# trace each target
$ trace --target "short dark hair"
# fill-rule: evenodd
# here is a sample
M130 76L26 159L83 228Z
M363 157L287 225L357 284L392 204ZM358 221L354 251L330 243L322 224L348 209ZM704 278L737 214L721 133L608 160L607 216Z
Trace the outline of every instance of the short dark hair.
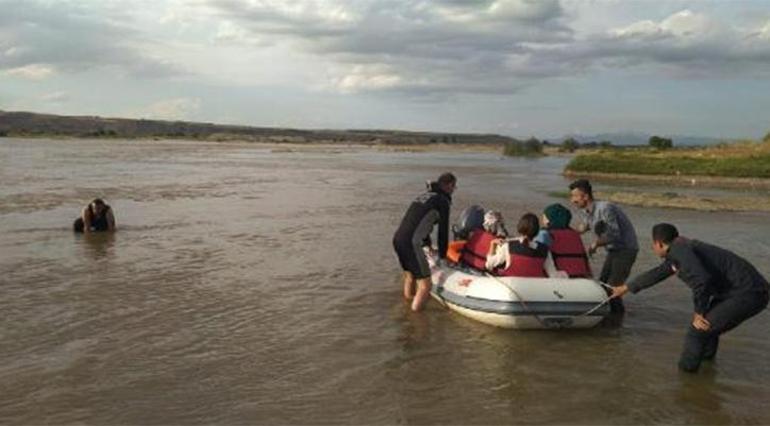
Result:
M520 219L517 225L517 232L521 235L525 236L528 240L532 240L539 232L539 223L538 218L535 214L531 213L525 213Z
M101 198L97 198L91 201L94 205L101 206L105 206L106 204Z
M442 185L451 184L456 183L456 177L450 172L446 172L442 174L438 178L437 182Z
M667 223L660 223L653 226L652 231L652 237L653 241L657 242L661 242L665 244L669 244L679 236L678 230L674 225Z
M569 185L569 189L572 190L577 188L588 195L592 200L593 198L592 187L590 183L587 179L579 179L574 181Z

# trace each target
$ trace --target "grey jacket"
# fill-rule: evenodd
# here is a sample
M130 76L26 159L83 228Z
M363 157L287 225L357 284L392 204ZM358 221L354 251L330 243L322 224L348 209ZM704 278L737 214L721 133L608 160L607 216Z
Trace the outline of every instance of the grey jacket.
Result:
M610 251L625 249L632 250L638 250L638 244L635 229L626 215L618 206L612 203L604 201L594 201L592 207L592 211L583 211L584 218L591 229L601 238L607 241L606 249Z

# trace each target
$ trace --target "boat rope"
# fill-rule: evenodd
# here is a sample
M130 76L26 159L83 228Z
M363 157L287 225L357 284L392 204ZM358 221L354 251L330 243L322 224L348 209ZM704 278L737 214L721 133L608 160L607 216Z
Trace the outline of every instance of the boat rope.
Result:
M532 310L528 306L520 294L509 285L495 276L490 274L489 272L485 272L485 275L493 279L505 287L516 297L518 302L521 304L525 311L529 312L544 328L553 328L546 323Z
M516 296L516 297L525 310L532 314L538 322L542 325L547 328L551 328L536 314L529 308L523 298L510 286L506 283L495 276L485 271L485 276L492 278L496 281L504 286ZM597 304L587 311L577 315L578 317L587 316L591 314L610 301L611 299L608 297L603 300ZM605 283L597 281L601 286L611 289L613 287Z
M583 313L578 315L579 316L587 316L591 314L598 309L604 305L608 302L609 302L610 298L606 298L595 306L587 311Z
M585 312L577 316L587 316L594 312L607 303L612 299L608 297L607 297L599 303L592 308ZM612 286L600 281L595 281L603 287L612 290Z

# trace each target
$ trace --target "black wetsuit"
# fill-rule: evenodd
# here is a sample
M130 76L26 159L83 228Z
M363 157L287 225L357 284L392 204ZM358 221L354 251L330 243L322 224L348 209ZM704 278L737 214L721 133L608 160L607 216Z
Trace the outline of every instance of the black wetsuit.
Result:
M403 270L411 272L416 279L428 278L430 274L429 266L422 248L429 239L435 223L439 222L438 237L438 258L444 258L447 253L449 229L449 218L451 199L450 195L442 191L434 184L431 190L421 195L411 203L393 238L393 244Z
M676 273L691 289L693 294L694 312L702 315L710 322L710 329L702 332L690 325L679 364L684 371L696 371L702 360L714 358L718 347L719 335L730 330L765 309L768 303L768 282L749 262L730 251L696 240L691 240L680 237L673 241L663 263L659 266L640 275L628 283L629 290L634 293L654 285Z
M110 206L106 205L101 215L99 216L94 215L93 211L90 205L88 206L92 218L91 221L91 231L105 231L109 230L109 225L107 217L107 214L110 210ZM82 217L78 217L73 224L73 231L80 233L84 232L84 222Z

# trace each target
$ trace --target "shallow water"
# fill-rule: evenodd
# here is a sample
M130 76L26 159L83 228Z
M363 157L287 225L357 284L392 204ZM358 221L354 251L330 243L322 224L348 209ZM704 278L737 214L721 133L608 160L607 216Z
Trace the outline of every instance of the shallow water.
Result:
M511 160L490 154L436 153L398 153L352 148L290 152L255 145L143 141L20 140L0 137L0 309L4 319L0 334L0 424L340 424L546 424L550 423L671 424L770 424L770 369L767 333L770 315L765 312L724 337L717 361L697 375L678 374L675 364L691 310L689 291L675 279L626 300L628 312L621 326L578 331L513 331L496 329L467 320L431 302L423 314L411 314L400 297L399 269L389 241L409 201L422 190L424 180L451 169L459 178L452 217L470 202L501 210L511 221L526 210L539 211L554 200L547 193L564 190L567 181L559 175L565 159ZM652 224L663 219L678 224L683 234L722 244L744 255L768 275L770 215L757 213L728 214L627 207L644 246L634 272L655 265L647 237ZM69 229L81 206L97 195L105 198L115 209L119 230L115 235L76 236Z

